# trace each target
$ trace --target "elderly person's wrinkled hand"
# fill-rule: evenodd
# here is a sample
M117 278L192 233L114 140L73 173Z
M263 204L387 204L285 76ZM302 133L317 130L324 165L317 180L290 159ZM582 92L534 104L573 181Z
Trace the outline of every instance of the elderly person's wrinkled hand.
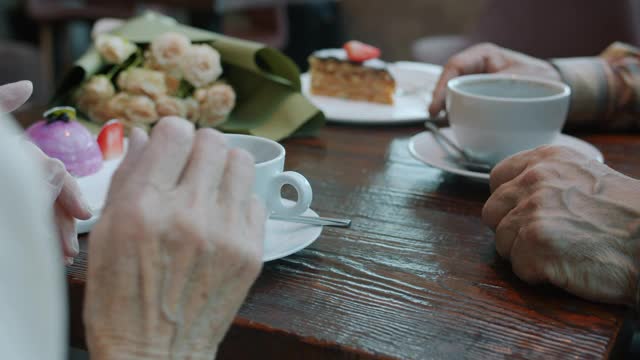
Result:
M490 179L492 194L484 207L482 215L484 222L495 231L497 253L509 260L516 275L528 283L550 283L586 299L608 303L629 304L634 302L639 270L638 263L640 252L640 182L615 171L603 164L565 147L548 146L517 154L498 164L491 173Z
M212 359L223 336L261 268L265 217L264 206L253 196L254 160L245 150L228 149L223 135L211 129L194 130L193 125L184 119L164 118L154 127L150 140L139 128L132 131L127 155L114 175L104 210L89 239L89 267L84 314L88 343L93 358L164 358Z
M439 112L445 109L445 101L447 90L447 82L454 77L465 75L483 73L503 73L524 75L559 81L561 80L559 73L549 62L529 56L488 43L473 46L453 56L448 60L433 92L433 99L428 111L432 116L436 116Z
M75 223L76 219L86 220L92 216L87 204L84 200L75 179L67 172L63 164L58 160L49 157L33 144L29 142L27 146L33 157L43 170L46 177L43 181L43 186L49 196L49 202L53 208L54 218L66 263L70 264L78 253L79 249ZM21 81L0 86L0 111L10 112L16 110L29 99L33 90L32 83L28 81Z

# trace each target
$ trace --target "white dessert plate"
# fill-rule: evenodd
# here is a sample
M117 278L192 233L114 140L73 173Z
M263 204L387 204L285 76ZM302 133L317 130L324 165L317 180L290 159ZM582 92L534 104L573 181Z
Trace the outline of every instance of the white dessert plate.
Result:
M94 216L88 220L80 220L76 222L76 231L80 234L89 232L98 219L100 210L103 206L105 201L111 180L112 175L121 163L122 157L116 159L105 161L101 170L94 174L76 179L85 199L94 213Z
M403 61L389 64L389 70L396 81L397 87L393 105L387 105L322 96L310 95L310 73L305 73L301 75L302 90L304 95L325 114L327 120L339 123L364 124L376 125L391 124L416 123L426 119L428 115L427 109L431 102L431 93L439 77L442 70L441 66L423 63Z
M322 231L323 227L319 226L302 224L273 220L268 220L266 225L265 234L264 252L263 259L265 262L288 256L305 248L311 244L318 238ZM89 232L97 221L106 198L112 175L120 164L121 158L104 162L102 169L95 174L77 179L80 187L85 198L94 212L94 216L91 219L83 221L77 221L76 230L80 234ZM318 217L317 213L309 208L303 215L307 216Z
M409 140L409 150L412 156L428 165L442 170L451 173L483 181L489 181L489 174L480 172L470 171L454 162L435 140L431 132L427 131L416 134ZM601 162L605 161L604 160L602 153L594 146L580 139L564 134L560 134L553 143L553 145L561 145L570 147L580 152ZM455 142L455 138L451 128L441 128L442 133Z

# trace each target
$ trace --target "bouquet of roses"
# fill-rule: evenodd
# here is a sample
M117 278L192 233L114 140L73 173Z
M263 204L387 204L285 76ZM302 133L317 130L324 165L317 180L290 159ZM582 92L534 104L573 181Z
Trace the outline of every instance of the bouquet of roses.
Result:
M165 116L178 116L186 118L201 126L213 127L223 124L235 106L236 94L233 88L220 78L223 73L219 52L208 44L194 44L184 35L174 32L164 32L158 36L145 48L137 45L120 36L105 34L98 36L95 40L95 47L102 58L109 66L106 71L91 76L80 85L72 97L76 107L92 121L101 124L115 118L120 120L128 127L136 126L147 127Z

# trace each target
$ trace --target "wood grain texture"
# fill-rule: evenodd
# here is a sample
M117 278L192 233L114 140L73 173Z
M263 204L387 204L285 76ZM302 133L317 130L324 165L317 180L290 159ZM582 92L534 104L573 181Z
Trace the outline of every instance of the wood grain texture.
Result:
M417 127L387 128L364 128L345 126L327 126L318 138L287 140L287 168L303 173L310 181L314 190L313 208L321 215L352 218L353 224L350 229L325 228L320 238L308 248L292 256L266 264L219 351L220 359L316 359L333 358L356 359L540 359L563 358L596 359L607 358L621 327L625 309L587 302L547 286L528 286L514 276L509 266L496 255L492 232L480 222L480 211L489 194L487 184L447 174L413 160L407 150L408 138L421 130ZM615 168L633 176L640 176L638 161L629 154L640 154L640 142L636 136L602 135L585 137L603 151L606 160ZM86 242L82 241L82 252L76 263L68 269L72 343L78 347L84 344L81 316L82 297L86 273Z

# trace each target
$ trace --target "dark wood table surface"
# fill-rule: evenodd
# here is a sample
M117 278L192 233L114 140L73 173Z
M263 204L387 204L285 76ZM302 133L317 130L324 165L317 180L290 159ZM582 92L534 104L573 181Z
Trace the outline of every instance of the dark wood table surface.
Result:
M444 173L414 160L407 151L408 139L422 129L416 127L371 128L329 125L316 138L288 140L284 143L288 152L286 168L305 174L314 189L313 207L320 215L351 218L354 224L349 229L325 228L317 241L300 253L266 264L219 351L220 359L310 359L331 358L360 359L479 359L483 358L536 359L568 358L585 359L607 359L622 329L625 308L588 302L547 286L529 286L515 277L510 268L495 252L493 233L480 222L481 209L489 194L487 184ZM640 138L632 135L581 136L600 148L610 166L629 175L639 177ZM87 265L86 241L83 237L81 254L74 265L68 269L72 345L84 347L84 338L81 316Z

